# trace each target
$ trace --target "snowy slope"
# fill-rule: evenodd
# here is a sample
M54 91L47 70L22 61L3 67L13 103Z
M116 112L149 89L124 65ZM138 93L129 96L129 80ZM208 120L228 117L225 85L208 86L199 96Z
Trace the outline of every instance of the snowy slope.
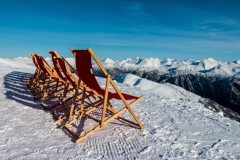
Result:
M188 100L194 102L199 102L200 97L190 92L189 92L182 88L168 83L162 84L150 81L146 79L141 78L135 75L129 74L123 74L115 78L115 81L119 83L123 83L130 87L135 86L139 88L141 88L141 90L150 91L153 93L155 93L161 95L161 96L166 98L170 98L173 100Z
M13 60L0 58L0 115L1 119L0 124L0 159L240 159L240 123L224 117L220 113L215 113L205 108L203 104L198 101L201 98L182 89L168 84L158 84L129 74L116 78L117 86L124 92L139 96L144 95L144 99L132 108L146 128L142 131L124 124L116 120L113 121L78 144L75 144L67 134L57 127L49 113L43 111L38 101L34 101L31 94L25 85L26 77L33 73L35 68L23 59ZM99 77L98 80L103 86L105 83L105 79Z

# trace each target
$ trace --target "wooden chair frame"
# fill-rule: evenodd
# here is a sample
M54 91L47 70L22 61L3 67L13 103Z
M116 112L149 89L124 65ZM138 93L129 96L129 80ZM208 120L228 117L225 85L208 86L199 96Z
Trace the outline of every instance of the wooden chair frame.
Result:
M48 50L49 54L52 56L52 60L54 67L55 72L57 76L57 78L55 78L56 82L55 90L54 91L52 95L44 99L41 103L41 106L45 109L43 110L49 111L51 110L62 103L65 99L64 97L64 93L72 90L66 90L67 85L66 80L66 79L60 72L62 71L57 68L55 60L56 57L60 57L58 53L56 51L52 51ZM59 100L59 102L54 104L55 105L49 105L51 106L46 105L46 103L54 99L54 98L58 98Z
M126 99L125 97L129 96L130 95L123 94L118 88L107 72L94 53L91 48L86 49L88 52L103 72L106 77L106 83L104 91L104 93L100 93L96 91L94 92L97 97L99 97L100 101L96 101L97 105L93 106L90 110L85 110L83 104L81 107L81 114L73 121L67 123L61 127L63 129L71 135L72 135L76 142L77 143L81 141L88 136L99 129L104 127L104 125L105 125L111 121L116 118L120 119L126 122L139 127L139 128L144 129L144 128L140 121L134 112L131 107L135 104L142 100L145 96L137 97L136 97L134 101L133 101L129 104ZM98 122L99 124L92 129L92 127L86 134L82 134L78 135L72 132L68 127L70 125L76 121L81 119L84 115ZM118 111L116 110L110 102L110 98L111 99L115 97L109 97L110 94L109 89L110 84L113 87L119 100L120 100L124 103L125 107ZM102 107L102 111L101 118L100 120L94 119L96 118L90 116L89 114L95 110L100 107ZM128 110L133 117L137 123L133 122L122 117L119 115ZM71 47L71 52L73 53L76 58L77 54L81 54L81 50L75 50ZM105 115L106 115L107 111L111 113L111 116L106 119ZM83 92L83 96L84 96L86 88L86 87L90 87L85 85L84 84ZM76 67L78 62L77 62L77 58L76 60ZM81 68L77 68L79 72ZM91 88L89 88L93 90L95 89Z
M36 67L35 74L34 72L33 76L31 76L27 82L27 84L30 89L32 93L37 92L36 89L40 88L40 83L46 79L47 79L50 77L48 76L41 71L41 69L38 63L37 58L38 55L36 54L30 54L30 55L32 58L33 62Z
M83 84L81 83L81 79L77 78L78 77L78 73L77 72L63 57L59 56L57 52L55 51L50 51L48 52L52 55L58 55L54 57L53 56L53 61L55 61L54 65L56 72L61 79L65 81L64 85L65 85L64 89L60 103L56 105L57 107L52 110L52 114L55 120L55 123L59 123L63 121L68 119L72 119L71 122L75 119L74 117L78 115L81 111L76 105L76 102L80 102L81 100L81 104L84 104L89 107L93 105L94 105L90 99L91 98L95 99L96 101L96 97L91 93L83 96L82 92L83 88ZM64 113L66 114L59 116L56 114L62 111L66 112ZM73 96L67 97L69 98L66 97L67 93L69 93ZM92 92L88 89L83 92ZM65 124L66 126L69 122Z
M59 78L55 71L46 61L41 55L37 54L30 54L36 67L36 69L35 73L27 82L30 89L33 94L35 100L38 99L44 99L44 101L46 101L50 100L49 96L55 95L57 93L55 92L61 91L57 88L64 86L62 85L64 84L60 83Z
M36 77L40 76L41 72L40 74L40 70L38 65L35 61L35 55L34 54L30 54L31 57L33 62L34 63L36 67L35 71L33 75L29 77L26 83L28 88L30 88L35 84L37 79L39 79Z
M48 73L44 73L44 71L42 70L40 65L38 61L39 61L40 58L42 62L42 57L40 55L36 54L30 54L30 56L32 56L33 61L36 66L36 70L38 74L31 77L31 81L28 82L28 84L32 93L33 93L35 99L37 94L43 93L44 89L46 85L46 82L54 82L49 79L50 77Z

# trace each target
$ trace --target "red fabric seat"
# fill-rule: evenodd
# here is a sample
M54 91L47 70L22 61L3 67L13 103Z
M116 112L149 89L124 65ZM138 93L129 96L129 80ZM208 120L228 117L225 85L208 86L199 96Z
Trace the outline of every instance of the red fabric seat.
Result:
M75 53L76 51L76 66L80 79L90 88L94 90L100 94L100 95L104 95L105 90L100 87L97 81L93 72L91 58L91 54L87 51L89 50L74 50ZM116 93L108 92L108 97L110 98L121 99L117 92ZM122 94L126 100L136 99L140 97L138 97L134 96L122 93Z
M64 62L61 58L57 57L59 58L55 58L58 63L59 64L62 71L65 76L65 79L69 81L70 82L72 86L76 87L77 85L75 81L73 80L72 79L68 73L67 70L66 66Z
M42 71L47 75L49 75L49 71L47 71L46 66L45 66L41 56L36 54L35 55L37 62L38 65L41 71Z
M56 56L55 52L48 52L50 53L52 57L52 61L54 66L54 68L60 78L64 81L66 80L66 76L65 78L61 73L60 69L57 63L57 60L54 58L57 58L57 54Z

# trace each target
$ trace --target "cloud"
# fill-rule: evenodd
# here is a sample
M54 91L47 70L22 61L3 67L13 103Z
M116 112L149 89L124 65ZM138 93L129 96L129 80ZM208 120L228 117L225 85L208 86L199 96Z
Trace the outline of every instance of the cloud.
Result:
M236 20L231 18L221 17L215 17L217 18L206 19L202 22L198 24L194 25L195 28L204 30L215 31L232 30L236 30L236 29L238 30L240 26L240 22Z
M129 12L132 17L143 18L149 18L154 16L148 13L144 10L144 5L141 3L134 3L127 7L127 9L131 12Z

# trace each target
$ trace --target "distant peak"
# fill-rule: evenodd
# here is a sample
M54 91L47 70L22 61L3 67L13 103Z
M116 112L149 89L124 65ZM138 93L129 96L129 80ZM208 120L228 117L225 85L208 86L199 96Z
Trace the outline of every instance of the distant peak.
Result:
M216 62L218 61L212 58L208 58L201 60L204 62L208 61L209 62Z
M105 59L101 62L106 63L114 63L114 61L112 59L108 58Z

